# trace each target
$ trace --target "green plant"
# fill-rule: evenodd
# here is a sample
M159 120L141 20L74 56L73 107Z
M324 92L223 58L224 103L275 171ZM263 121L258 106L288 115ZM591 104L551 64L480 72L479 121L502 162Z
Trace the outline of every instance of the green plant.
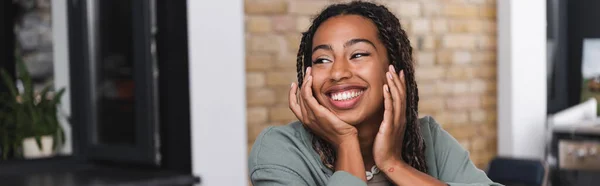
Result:
M42 148L41 140L41 136L50 135L53 137L54 141L52 149L56 149L59 145L64 144L64 132L58 122L57 115L57 106L60 102L60 99L66 89L62 88L52 95L51 91L52 85L48 85L39 92L35 92L32 80L25 64L22 60L18 59L16 63L18 75L17 79L21 81L23 85L23 92L19 92L15 84L15 80L9 75L5 69L0 69L0 74L4 83L9 88L9 93L0 96L0 103L2 106L0 116L0 123L3 123L0 129L0 136L2 136L3 157L6 159L9 147L13 152L17 152L24 138L34 137L37 144L40 149Z

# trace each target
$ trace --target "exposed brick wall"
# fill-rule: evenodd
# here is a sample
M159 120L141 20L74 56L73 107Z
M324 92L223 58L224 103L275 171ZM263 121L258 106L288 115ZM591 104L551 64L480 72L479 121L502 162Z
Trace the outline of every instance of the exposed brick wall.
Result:
M471 158L478 167L485 168L490 159L497 154L496 105L496 6L496 0L380 0L375 2L387 5L400 19L415 49L414 55L417 63L416 72L420 98L420 116L431 115L465 147L471 152ZM270 125L282 125L296 119L287 106L287 94L290 83L296 80L296 53L302 31L306 30L310 23L310 18L328 4L340 1L328 0L245 0L246 40L246 57L248 142L250 148L256 137L263 128Z

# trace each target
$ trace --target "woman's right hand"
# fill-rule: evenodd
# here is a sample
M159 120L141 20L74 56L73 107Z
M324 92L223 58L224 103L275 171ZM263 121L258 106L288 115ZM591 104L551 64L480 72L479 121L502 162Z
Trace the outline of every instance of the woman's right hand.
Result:
M349 141L357 141L357 129L353 126L343 121L328 109L320 104L313 95L312 90L312 82L311 67L308 67L299 93L298 92L298 87L296 83L292 83L289 95L289 107L298 119L314 133L331 144L337 149L342 143ZM301 97L298 99L297 94Z

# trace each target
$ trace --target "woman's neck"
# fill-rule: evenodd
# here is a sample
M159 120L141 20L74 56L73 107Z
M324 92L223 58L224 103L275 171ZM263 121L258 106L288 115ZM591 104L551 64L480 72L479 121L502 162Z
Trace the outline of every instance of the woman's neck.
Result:
M373 154L373 144L383 118L383 112L375 115L381 115L381 117L373 117L358 125L356 125L358 132L358 138L360 145L361 152L366 170L369 171L373 165L375 165Z

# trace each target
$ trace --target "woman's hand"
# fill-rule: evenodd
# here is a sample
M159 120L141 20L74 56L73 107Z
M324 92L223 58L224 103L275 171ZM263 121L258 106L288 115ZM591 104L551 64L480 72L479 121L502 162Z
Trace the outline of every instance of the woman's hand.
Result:
M390 65L389 70L386 74L387 84L383 86L384 98L384 113L383 120L376 135L373 147L373 154L376 165L381 169L385 169L391 165L395 165L403 162L402 157L402 151L406 122L406 88L403 70L398 75L392 65Z
M312 92L312 82L311 67L308 67L304 78L302 87L300 89L300 99L297 98L298 86L293 82L289 94L289 106L297 118L317 135L331 144L337 149L341 144L347 141L357 141L357 129L353 126L344 122L340 119L328 109L318 103Z

